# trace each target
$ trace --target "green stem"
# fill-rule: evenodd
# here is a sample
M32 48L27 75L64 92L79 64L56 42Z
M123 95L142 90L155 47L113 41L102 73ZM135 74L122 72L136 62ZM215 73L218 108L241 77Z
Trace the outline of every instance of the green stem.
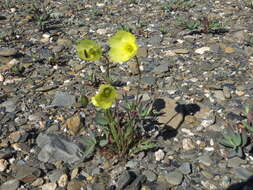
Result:
M138 76L137 91L136 101L136 105L134 106L137 106L140 92L140 88L141 78L142 77L141 73L139 60L137 56L135 56L136 64L137 64Z
M117 131L115 122L112 116L111 110L110 109L106 109L106 116L108 120L111 134L112 134L113 139L116 144L119 151L121 150L120 141L119 136Z
M110 82L110 62L107 56L104 56L106 60L106 78L107 82L111 83Z

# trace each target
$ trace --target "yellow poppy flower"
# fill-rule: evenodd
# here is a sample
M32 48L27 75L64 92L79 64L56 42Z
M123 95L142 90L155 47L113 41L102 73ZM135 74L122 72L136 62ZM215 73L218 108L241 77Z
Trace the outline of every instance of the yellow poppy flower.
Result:
M99 89L99 91L91 100L94 106L101 107L99 108L107 109L111 107L113 103L116 99L118 95L117 91L111 86L110 85L106 85L102 84Z
M110 59L114 62L123 62L127 61L136 55L138 49L138 45L137 45L135 36L132 34L126 31L122 30L120 30L113 36L109 39L109 47L110 45L109 55Z
M102 50L100 46L94 41L90 40L82 40L78 42L76 47L77 53L80 58L84 60L90 61L94 61L99 59L102 55Z

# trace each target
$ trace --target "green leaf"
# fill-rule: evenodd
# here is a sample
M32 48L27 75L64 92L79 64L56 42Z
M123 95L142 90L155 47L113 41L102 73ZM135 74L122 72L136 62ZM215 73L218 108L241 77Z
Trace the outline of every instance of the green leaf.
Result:
M93 135L90 137L85 137L80 139L80 142L84 145L85 149L84 153L83 151L83 156L86 157L90 155L95 149L95 147L97 143L96 139Z
M236 146L240 146L242 142L242 139L240 134L236 133L232 135L231 138L232 143Z
M107 119L106 118L104 113L102 112L97 112L95 118L96 125L97 124L102 126L107 125L109 124Z
M106 146L108 144L108 140L106 139L101 140L99 142L99 146L102 147Z
M135 154L141 151L153 148L157 145L153 143L152 144L151 140L144 140L142 141L141 141L128 152L131 154Z
M230 143L232 142L227 141L224 139L219 142L222 146L224 146L229 148L233 148L236 147L232 144Z
M242 134L241 133L242 144L241 142L241 147L243 147L247 144L248 140L248 137L246 135Z

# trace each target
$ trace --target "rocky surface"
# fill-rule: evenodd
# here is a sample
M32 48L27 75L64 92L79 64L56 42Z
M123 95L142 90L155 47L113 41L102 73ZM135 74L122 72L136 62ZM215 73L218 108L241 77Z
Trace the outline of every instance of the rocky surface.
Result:
M227 123L239 123L242 119L241 113L246 105L253 105L253 7L248 0L239 1L179 0L102 0L46 1L13 0L0 3L0 170L0 190L64 190L104 190L123 189L140 190L191 190L211 190L252 188L253 158L251 153L246 153L246 158L228 157L228 150L218 144ZM136 154L124 161L109 159L97 150L91 157L82 157L83 148L80 144L79 138L98 128L94 123L94 108L90 105L84 109L79 104L80 95L91 97L98 88L88 84L87 79L91 72L97 73L98 78L102 79L103 61L91 63L80 60L75 51L76 40L84 38L94 39L105 47L108 38L119 29L129 30L137 37L140 48L138 54L141 62L142 78L141 93L147 102L155 96L157 107L163 114L157 118L159 125L155 126L156 149ZM136 91L137 71L136 65L132 59L129 63L116 65L111 72L112 76L124 85L116 88L132 95Z

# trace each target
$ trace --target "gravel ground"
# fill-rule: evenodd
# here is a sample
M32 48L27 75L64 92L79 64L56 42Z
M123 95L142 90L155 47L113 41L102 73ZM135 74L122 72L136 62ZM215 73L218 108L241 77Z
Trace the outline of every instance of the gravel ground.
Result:
M65 190L111 190L115 189L142 190L233 190L253 189L252 181L253 171L253 156L249 148L244 157L231 156L229 150L220 145L219 141L227 125L239 123L243 118L241 114L245 106L253 104L253 0L212 1L208 0L66 0L45 1L19 0L2 0L0 6L0 159L0 190ZM77 40L84 38L96 40L105 48L108 37L112 36L119 29L129 30L137 37L139 46L138 56L141 60L142 78L141 93L147 101L156 98L164 102L163 115L157 118L160 124L153 129L157 145L154 150L139 153L123 161L116 158L111 159L97 151L87 159L82 156L79 141L81 137L97 129L94 120L94 108L91 104L85 109L80 106L79 99L81 95L93 96L98 86L88 85L87 76L94 71L101 80L102 60L94 63L83 61L76 55L75 45ZM126 91L130 96L136 92L137 70L133 60L127 63L115 65L111 72L113 78L121 82L117 90Z

